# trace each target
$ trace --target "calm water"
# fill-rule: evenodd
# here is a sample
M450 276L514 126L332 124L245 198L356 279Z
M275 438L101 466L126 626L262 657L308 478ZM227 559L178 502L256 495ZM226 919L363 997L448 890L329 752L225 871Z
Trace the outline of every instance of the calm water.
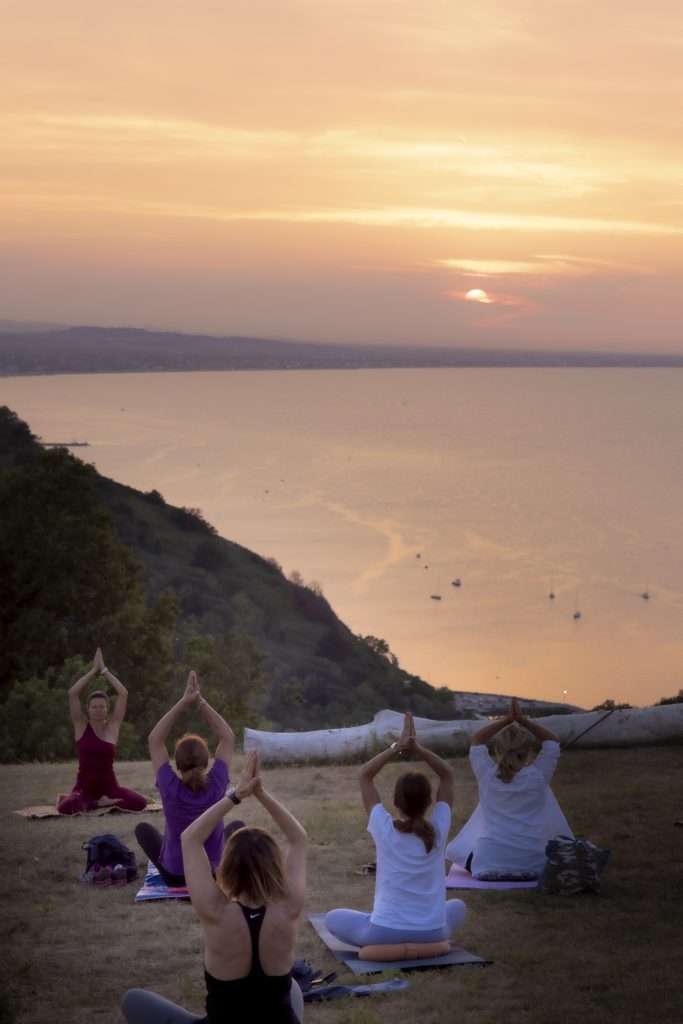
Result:
M426 370L119 375L24 378L0 381L0 396L46 441L87 440L91 447L77 450L104 474L144 490L156 488L173 504L199 506L220 533L319 583L338 614L355 631L384 637L405 667L433 683L459 689L506 692L591 706L609 697L644 705L683 687L683 542L680 526L682 504L683 370L448 369ZM547 599L552 580L556 600Z

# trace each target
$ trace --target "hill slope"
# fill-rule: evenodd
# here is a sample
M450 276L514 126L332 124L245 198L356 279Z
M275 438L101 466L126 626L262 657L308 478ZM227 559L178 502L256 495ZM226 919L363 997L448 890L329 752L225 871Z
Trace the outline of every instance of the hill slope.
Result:
M340 621L320 591L285 577L277 564L217 535L197 510L172 507L155 490L146 494L106 478L62 450L44 451L23 423L7 408L0 411L0 498L9 521L18 500L50 476L52 491L25 507L22 523L15 523L16 546L3 548L3 572L16 591L29 585L28 598L12 609L13 636L23 636L42 596L29 593L34 582L18 562L31 556L31 530L49 558L59 548L60 566L44 584L49 591L73 574L74 588L85 558L99 558L85 553L86 534L100 512L113 526L117 542L137 564L148 607L171 591L177 603L177 619L166 639L172 652L181 648L176 633L191 637L190 650L202 652L202 636L224 643L226 637L246 637L261 655L268 685L262 694L252 694L251 705L264 725L275 728L322 728L362 723L383 707L408 708L427 718L449 718L453 713L452 695L402 671L381 640L357 637ZM94 507L78 523L78 504L70 510L71 520L60 519L61 507L75 487L84 488L81 502L94 501ZM88 612L80 611L59 623L62 634L88 636L88 622L73 623ZM115 571L131 578L121 583L121 594L132 592L134 571L125 560ZM50 607L40 628L44 634L64 610ZM165 629L169 608L152 623L154 629ZM15 668L3 685L20 682ZM67 539L68 523L75 527L74 542ZM157 662L163 655L163 641L157 640ZM116 611L108 607L104 622L110 622ZM34 672L41 678L47 668L38 664ZM64 654L85 654L89 651L64 650ZM55 523L66 523L54 537ZM30 578L20 580L20 569Z

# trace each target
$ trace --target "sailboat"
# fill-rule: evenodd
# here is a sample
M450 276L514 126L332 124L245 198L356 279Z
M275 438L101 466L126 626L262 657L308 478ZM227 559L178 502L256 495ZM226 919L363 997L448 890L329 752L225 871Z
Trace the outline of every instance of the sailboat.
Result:
M645 590L641 593L641 598L644 600L649 600L650 596L649 591L649 582L650 581L646 582L646 586Z
M574 620L577 620L581 618L581 612L578 607L578 588L577 590L575 600L575 609L573 615Z
M437 577L437 583L436 592L431 594L430 597L433 600L438 601L442 601L442 596L440 592L440 583Z
M555 599L554 585L554 578L551 574L550 589L548 595L548 599L553 600Z

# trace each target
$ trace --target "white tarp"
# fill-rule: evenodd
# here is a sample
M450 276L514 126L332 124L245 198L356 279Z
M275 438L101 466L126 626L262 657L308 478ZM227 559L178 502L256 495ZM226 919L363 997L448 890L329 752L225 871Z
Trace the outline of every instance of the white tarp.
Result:
M402 730L404 714L384 709L376 714L372 722L361 726L293 733L279 733L245 729L244 750L258 749L265 760L293 760L340 761L386 746L398 738ZM570 715L555 715L536 720L558 735L561 744L565 746L594 724L587 734L577 739L575 746L626 746L669 741L683 737L683 703L639 709L617 710L608 715L603 710ZM486 724L483 720L437 721L415 717L417 738L426 745L437 745L440 749L454 753L464 753L468 748L470 734Z

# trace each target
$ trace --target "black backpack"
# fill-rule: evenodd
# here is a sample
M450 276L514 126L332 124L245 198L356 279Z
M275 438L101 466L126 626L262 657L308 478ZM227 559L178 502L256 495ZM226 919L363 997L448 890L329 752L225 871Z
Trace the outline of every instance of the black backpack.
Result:
M112 868L120 863L125 868L127 883L135 880L138 876L138 866L136 857L133 851L114 834L104 834L91 838L82 844L82 848L87 851L86 874L92 869L93 865L98 864L102 867Z

